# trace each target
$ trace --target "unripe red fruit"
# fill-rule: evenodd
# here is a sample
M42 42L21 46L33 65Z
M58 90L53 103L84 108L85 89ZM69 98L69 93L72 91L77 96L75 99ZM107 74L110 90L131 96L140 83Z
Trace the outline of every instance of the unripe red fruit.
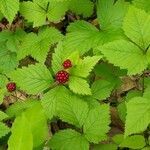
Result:
M68 68L72 67L72 63L71 60L68 59L64 61L62 65L63 65L64 69L68 69Z
M63 70L59 71L58 71L56 75L56 81L57 81L61 84L66 83L69 79L69 73Z
M6 85L8 92L12 92L16 90L16 83L12 82L11 82Z

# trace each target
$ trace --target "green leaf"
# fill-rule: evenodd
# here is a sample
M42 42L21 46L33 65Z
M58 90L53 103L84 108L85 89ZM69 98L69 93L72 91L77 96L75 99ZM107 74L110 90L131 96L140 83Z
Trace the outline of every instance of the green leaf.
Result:
M29 2L22 2L20 6L20 11L23 16L30 22L33 22L33 26L35 27L37 26L41 26L46 24L46 18L47 18L52 22L56 22L60 21L65 14L68 9L68 2L62 1L64 2L58 2L54 0L49 1L51 0L40 1L42 0L38 1L34 0L33 2L27 1ZM31 12L32 9L32 14Z
M127 103L123 102L121 103L117 106L117 110L120 118L124 123L126 119L126 115L127 109L126 108L126 104Z
M0 112L0 121L4 120L4 119L8 118L8 115L5 113L1 111Z
M96 64L97 62L98 64L98 62L101 58L101 56L91 56L93 57L88 56L86 57L82 60L79 60L78 64L71 70L71 75L77 76L80 77L86 78L92 70Z
M4 16L3 15L0 11L0 22L2 20Z
M94 71L96 75L97 76L103 79L115 84L116 85L120 85L121 81L120 78L121 76L125 76L126 74L126 70L120 70L120 68L118 67L116 67L111 64L109 64L105 62L100 62L102 63L97 64L94 69Z
M30 124L32 134L33 136L33 147L36 148L42 145L48 138L48 132L47 119L45 115L44 111L40 103L38 103L31 108L27 109L24 113L28 121L29 126Z
M123 140L119 146L120 147L125 147L133 149L141 149L146 145L144 137L140 135L134 135L129 137L128 137Z
M7 108L6 113L9 117L16 117L20 115L20 114L28 109L33 107L35 104L39 103L39 101L35 100L27 99L29 100L22 101L18 101L11 105Z
M77 50L81 53L79 54L83 54L92 48L97 46L100 43L101 39L99 32L99 30L91 24L87 22L83 21L77 21L69 25L68 30L69 32L65 38L64 43L64 49L67 49L68 51L72 51L72 52Z
M5 95L7 92L6 88L2 88L2 90L0 87L0 104L2 104L4 99Z
M87 140L79 133L73 130L69 129L61 131L60 131L53 136L49 143L50 148L57 150L69 150L73 148L75 150L88 150L89 148L89 144Z
M122 30L107 30L101 31L103 30L98 30L96 27L89 23L85 21L77 21L73 23L71 23L68 27L68 32L65 38L64 43L64 49L68 50L66 51L71 51L73 52L77 50L79 51L81 55L85 54L87 52L91 49L93 49L97 48L98 45L102 45L105 43L115 40L120 39L124 37L123 32ZM96 51L95 53L97 54Z
M123 40L116 40L118 41L111 42L101 47L99 47L100 50L104 55L109 62L115 64L113 65L118 66L122 69L127 69L129 75L134 75L138 73L140 73L145 69L147 68L148 64L146 57L143 53L137 46L130 42ZM140 59L140 63L139 61Z
M14 80L17 84L17 86L21 88L21 89L25 91L29 94L36 94L42 92L51 86L49 85L53 83L53 79L51 75L49 70L47 69L45 65L37 64L35 65L31 65L28 67L24 67L21 69L18 68L16 71L12 72L10 76L12 80Z
M104 104L105 105L102 105L90 110L90 111L83 127L84 135L87 139L89 141L95 143L99 143L101 141L106 140L107 135L105 134L109 131L110 127L109 128L110 121L109 110L109 106Z
M8 150L32 150L33 148L33 137L31 131L30 125L27 119L23 113L22 115L16 118L14 123L13 124L11 131L12 133L8 141Z
M42 99L41 100L42 105L44 109L45 113L49 119L52 119L53 116L57 115L57 109L58 111L57 104L58 102L63 100L64 102L67 98L68 100L69 93L68 93L69 91L63 86L58 86L52 89L48 92L45 94L44 95Z
M130 100L127 104L127 113L125 127L125 136L127 136L134 133L139 133L145 131L147 127L150 122L149 117L150 119L150 108L149 99L144 98L140 97L134 97L134 98Z
M12 52L17 52L19 50L20 42L22 42L23 39L26 34L22 29L15 29L17 30L13 32L8 30L4 30L1 32L0 33L0 42L4 42L5 40L6 44L7 49L8 49Z
M60 22L60 20L62 20L65 14L68 9L68 2L66 1L58 2L54 0L50 0L49 10L48 11L47 16L49 20L49 21L54 22Z
M141 9L143 9L148 12L150 12L150 6L149 8L150 4L150 1L148 0L134 0L133 3L135 6Z
M87 81L81 78L76 77L74 76L70 76L69 78L69 82L68 82L70 90L72 90L74 93L84 95L91 95L91 90L88 83L87 82Z
M20 13L30 22L34 22L33 27L37 26L41 26L41 25L45 24L46 20L46 14L45 10L42 9L38 4L28 1L26 2L24 2L20 3ZM32 9L32 14L31 12Z
M134 42L140 46L144 51L149 46L150 42L150 27L149 29L150 23L150 15L145 12L144 10L138 9L132 6L133 7L130 7L127 14L126 15L126 16L124 20L123 27L125 34Z
M92 97L93 97L99 100L103 100L109 97L114 87L114 83L111 83L106 80L97 80L92 84L91 89L92 93Z
M76 96L71 95L69 96L64 101L63 97L62 99L59 99L58 104L58 108L59 112L58 117L59 115L60 119L64 121L74 125L80 128L81 128L84 123L86 118L87 118L87 116L89 109L87 103L78 97Z
M4 88L6 85L8 81L7 77L4 75L0 74L0 88Z
M79 0L81 1L75 0L71 0L69 3L69 9L77 14L83 14L84 17L88 17L92 15L94 6L92 2L89 0Z
M93 149L94 150L117 150L118 149L117 145L113 144L98 144L100 145L95 145Z
M10 131L10 129L4 124L0 122L0 139L4 136L8 134Z
M1 43L0 41L1 48L0 46L0 73L8 73L15 69L16 68L18 64L17 57L16 53L12 52L8 49L7 48L4 42Z
M123 19L126 13L128 7L128 3L123 0L119 0L115 2L114 0L98 0L97 8L98 10L97 12L99 24L100 24L100 27L102 30L115 29L121 28L122 26Z
M11 24L12 22L15 17L15 16L19 10L19 0L1 0L0 5L0 10L2 13L7 19Z
M63 69L63 68L62 64L64 59L68 54L69 53L64 50L62 42L60 42L57 44L57 48L56 46L55 51L52 56L52 68L54 72L55 73L59 72L58 71Z
M35 59L40 62L43 63L46 61L46 58L50 49L50 45L51 46L56 43L62 39L62 36L59 31L54 28L44 28L44 29L39 31L38 35L34 34L35 33L31 33L27 35L26 35L20 47L18 54L18 60L20 60L24 58L29 55L30 55Z

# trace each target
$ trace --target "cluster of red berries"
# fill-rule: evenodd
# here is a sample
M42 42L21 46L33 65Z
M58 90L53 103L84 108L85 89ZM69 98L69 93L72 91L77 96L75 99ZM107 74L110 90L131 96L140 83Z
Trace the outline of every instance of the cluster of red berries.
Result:
M16 90L16 83L12 82L11 82L7 84L6 87L8 91L8 92L12 92Z
M64 70L61 70L57 72L56 75L56 81L57 81L61 84L62 84L66 83L69 79L69 73L68 72ZM68 59L64 61L62 65L63 65L64 69L67 69L72 67L72 63L71 60Z

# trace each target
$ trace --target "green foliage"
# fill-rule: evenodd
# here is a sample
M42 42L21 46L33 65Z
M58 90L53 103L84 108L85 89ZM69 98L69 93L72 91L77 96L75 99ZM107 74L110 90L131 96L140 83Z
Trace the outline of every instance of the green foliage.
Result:
M106 80L96 80L92 85L91 89L92 91L92 97L93 97L99 100L103 100L109 97L111 93L111 91L112 91L114 87L114 83L111 83Z
M62 149L63 150L69 150L73 148L75 149L73 150L88 150L89 148L89 144L88 142L82 135L75 131L70 129L66 129L68 130L61 131L55 134L53 138L50 140L49 144L51 148L58 150ZM63 148L62 146L63 144Z
M58 86L54 88L45 94L44 95L41 101L43 102L41 102L46 114L49 119L52 119L53 116L57 114L57 104L60 100L60 99L64 101L68 98L68 91L65 87L61 86Z
M1 0L0 3L0 145L0 149L17 150L43 150L47 149L58 150L100 150L135 149L148 150L150 143L149 133L150 125L150 66L150 5L149 0L19 0ZM69 60L71 63L69 69L63 65ZM62 74L58 77L60 71L67 72L68 77ZM11 87L11 82L15 83L17 87ZM60 80L67 81L62 83Z
M31 56L35 59L41 63L44 63L48 54L48 53L50 49L49 47L56 43L63 38L59 31L54 28L47 28L45 29L41 29L38 34L30 33L25 36L23 41L20 46L18 53L18 60L20 60L30 55Z
M105 57L109 60L109 62L114 64L114 65L118 66L122 69L126 69L128 70L128 74L131 75L135 74L140 73L145 69L146 69L148 65L148 60L147 62L146 56L137 46L130 42L123 40L119 40L106 44L102 47L100 47L101 52L103 53ZM141 60L139 65L135 65L140 62L139 61L139 60ZM113 58L112 56L113 54Z
M87 95L91 95L91 90L88 83L87 82L87 81L81 78L75 76L71 76L69 80L69 87L74 93L78 94Z
M53 79L50 72L46 67L46 66L39 64L35 64L37 65L31 65L27 68L28 67L24 67L21 69L17 69L17 70L12 72L10 76L11 76L12 80L14 80L21 89L26 91L27 92L31 94L36 94L45 90L51 86L49 85L53 83Z
M40 104L38 103L33 106L31 110L31 108L28 109L19 116L16 118L11 130L12 134L8 142L8 149L12 150L14 149L18 150L23 149L31 149L39 147L47 139L48 135L47 120L45 116L44 112ZM17 141L17 145L16 143Z
M109 109L108 105L103 105L99 106L95 108L90 110L90 111L83 127L84 135L90 142L97 143L100 141L101 141L105 140L107 136L106 135L106 134L109 130L110 117L109 116Z
M0 5L0 10L3 15L7 18L10 23L12 23L13 20L17 13L19 9L19 0L1 0Z
M85 102L81 99L80 99L76 96L67 96L69 97L64 99L66 100L60 99L60 101L58 103L59 112L58 115L61 119L62 120L69 123L74 125L80 128L82 127L85 122L86 119L88 114L89 110L87 103Z
M125 138L124 138L122 134L118 134L113 137L113 141L120 147L124 147L134 149L140 149L144 147L146 145L144 137L141 135L137 135L129 136Z
M15 149L18 150L23 149L21 150L29 149L27 150L32 150L33 146L33 138L30 127L28 123L28 121L24 114L22 114L22 115L16 118L12 128L11 130L12 134L8 142L8 149L11 150Z
M125 33L130 39L144 50L146 50L149 45L150 41L150 33L149 35L150 31L149 27L150 25L150 15L145 12L144 10L138 9L134 7L130 7L127 14L126 15L125 19L124 20L123 28Z
M130 100L127 104L127 112L125 128L125 136L127 136L134 133L138 133L144 131L146 129L150 122L149 117L150 119L150 110L149 99L148 99L141 97L134 97L134 98ZM135 125L136 123L136 127Z

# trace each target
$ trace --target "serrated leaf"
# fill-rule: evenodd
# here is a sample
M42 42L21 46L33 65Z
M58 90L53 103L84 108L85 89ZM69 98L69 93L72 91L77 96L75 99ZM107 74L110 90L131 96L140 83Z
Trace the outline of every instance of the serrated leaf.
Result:
M26 117L28 121L29 126L30 124L32 134L33 136L33 147L36 148L40 146L47 140L48 136L48 132L47 119L45 115L44 111L40 103L35 104L32 108L27 109L24 113L24 114Z
M64 69L63 68L62 64L64 59L68 54L69 53L64 50L62 42L59 42L56 48L55 47L55 51L52 56L52 68L54 72L55 73L56 73L60 70Z
M4 119L8 118L8 115L5 113L1 111L0 112L0 121L4 120Z
M84 95L91 95L91 90L89 86L89 85L86 80L78 77L72 76L70 76L68 84L69 84L70 91L71 89L74 93Z
M136 133L143 132L147 127L150 122L149 117L150 119L150 107L149 100L145 98L139 97L134 97L134 98L130 100L127 104L127 113L125 127L125 136L127 136L131 134ZM136 127L135 125L136 123Z
M29 2L24 2L20 3L20 13L30 22L34 22L33 24L34 28L36 26L40 26L44 24L45 24L46 20L46 14L45 10L42 9L38 4L28 1ZM32 14L31 12L32 9Z
M109 62L115 64L113 65L118 66L122 69L127 69L129 75L134 75L138 73L140 73L145 69L147 68L148 64L148 62L145 55L143 53L137 46L132 43L128 41L122 40L116 40L118 41L111 42L99 48L100 50L104 55ZM140 63L139 61L140 59Z
M93 57L88 56L86 57L82 60L79 60L78 64L71 70L71 75L81 77L86 78L92 70L96 64L97 62L98 64L98 62L101 58L101 56L91 56Z
M69 123L74 125L80 128L81 128L84 123L88 113L89 109L87 103L78 97L76 96L71 95L69 96L64 101L63 97L62 99L59 99L58 104L58 115L60 118L62 120Z
M48 19L52 22L59 22L63 18L65 14L68 9L68 2L66 1L58 2L54 0L51 1L51 0L50 1L49 9L47 15Z
M90 49L97 46L100 42L101 38L99 34L99 30L95 27L89 23L84 21L77 21L69 25L68 30L69 32L65 38L64 43L64 49L66 49L73 52L73 51L77 50L81 53L79 54L84 54L86 52Z
M103 105L99 106L95 108L90 110L87 118L83 127L84 135L87 139L89 141L94 143L98 143L103 140L105 140L107 136L106 133L109 131L110 127L109 128L110 121L109 110L109 106L107 105Z
M32 94L36 94L42 92L51 86L49 85L53 83L53 79L51 74L49 70L47 69L45 65L37 64L35 65L31 65L28 67L24 67L21 69L18 68L16 71L12 72L10 76L12 80L14 80L16 82L17 86L28 93Z
M58 150L69 150L73 148L75 150L88 150L89 148L89 144L87 140L79 133L73 130L69 129L61 131L60 131L53 136L49 143L50 148Z
M82 55L89 51L89 50L97 48L98 45L103 45L103 44L114 40L121 39L124 37L123 32L122 30L102 30L98 30L96 27L89 23L85 21L76 21L68 26L68 31L69 31L66 36L64 42L64 49L74 52L74 51L78 50L80 53ZM96 54L98 53L94 51L95 55Z
M43 1L37 1L29 2L31 1L26 2L22 2L20 6L20 11L23 16L25 16L25 17L29 22L33 22L33 26L35 27L37 26L41 26L45 24L46 24L46 18L47 18L52 22L59 22L65 14L68 9L68 2L64 1L60 2L62 3L53 0L49 1L50 0L47 0ZM31 12L30 10L32 10L32 14Z
M99 24L100 24L100 27L102 30L115 29L115 30L122 27L122 25L123 19L126 13L128 7L128 3L123 0L113 1L115 0L98 0L97 8L98 10L97 12Z
M12 23L13 20L15 16L19 10L19 0L1 0L0 5L0 10L10 23Z
M8 73L15 69L16 68L18 64L17 57L16 53L12 52L9 50L7 48L4 42L3 42L1 43L0 44L1 44L0 51L0 73Z
M18 150L32 150L33 148L33 137L32 135L30 126L28 121L24 114L20 115L22 116L16 118L14 123L13 124L11 131L12 133L8 141L8 150L15 150L13 149Z
M59 31L54 28L45 28L47 29L40 30L38 34L31 33L25 36L25 37L20 47L18 54L18 60L20 60L24 58L29 55L30 55L35 59L40 62L43 63L46 61L46 58L51 46L56 43L62 39L62 36Z
M0 42L6 42L6 45L7 49L8 49L12 52L17 52L19 48L20 44L20 43L23 39L26 34L22 29L15 29L17 30L13 32L8 30L4 30L1 32L0 33Z
M0 122L0 139L4 136L8 134L10 131L10 129L4 124Z
M99 100L103 100L109 97L114 87L114 83L111 83L106 80L97 80L92 84L91 89L92 93L92 97L93 97Z
M150 15L148 14L143 10L136 8L132 6L132 7L129 8L128 13L127 13L125 18L124 21L123 25L123 29L125 33L131 40L137 44L142 48L143 48L143 51L149 46L150 42L150 27L149 29L150 23Z
M146 145L145 140L145 138L143 136L139 135L134 135L129 137L128 137L123 140L119 146L120 147L125 147L133 149L141 149Z
M79 0L81 1L75 0L71 0L69 4L69 9L77 14L83 14L84 17L90 17L88 16L92 15L94 6L92 2L89 0Z
M57 115L57 102L61 101L63 100L64 102L67 98L68 99L69 94L67 89L63 86L58 86L54 88L50 90L50 91L45 94L44 95L42 99L41 100L42 105L45 111L45 113L49 119L52 119L53 116Z

